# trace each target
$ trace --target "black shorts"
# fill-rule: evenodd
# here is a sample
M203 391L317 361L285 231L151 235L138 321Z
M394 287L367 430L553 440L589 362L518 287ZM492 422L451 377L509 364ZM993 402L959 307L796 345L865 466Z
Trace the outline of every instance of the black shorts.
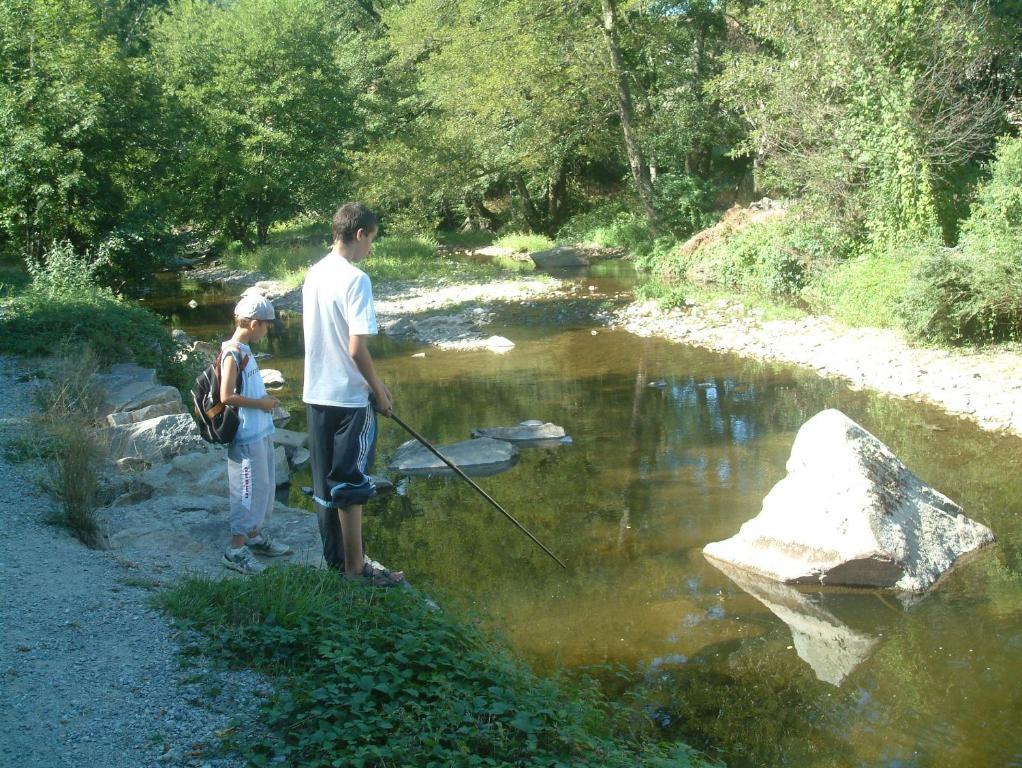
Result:
M349 408L307 404L307 424L315 501L323 507L343 509L353 505L364 504L375 492L375 486L368 474L374 459L377 432L375 413L371 405L360 408Z

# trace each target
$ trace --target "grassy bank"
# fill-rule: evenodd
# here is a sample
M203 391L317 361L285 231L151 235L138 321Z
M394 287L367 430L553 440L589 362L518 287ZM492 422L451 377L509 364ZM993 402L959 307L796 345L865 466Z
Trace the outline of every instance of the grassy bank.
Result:
M388 234L376 240L369 257L361 267L377 282L426 279L475 280L508 276L532 269L532 264L473 262L453 259L439 250L440 240L432 235L415 236ZM330 246L329 228L324 226L293 223L271 232L269 244L245 251L237 242L225 251L224 261L230 268L259 272L271 279L280 280L293 287L300 285L309 266L322 258ZM486 236L461 238L454 236L443 239L455 247L479 247L492 239Z
M323 766L695 766L707 764L683 744L657 744L639 714L603 702L591 684L539 678L486 633L448 613L430 610L416 594L402 590L379 590L351 584L334 573L297 566L270 569L256 578L213 581L194 577L157 596L158 603L183 625L198 631L208 644L205 652L219 656L235 667L252 667L273 677L276 692L261 710L267 735L240 746L254 765L265 765L277 758L304 768Z

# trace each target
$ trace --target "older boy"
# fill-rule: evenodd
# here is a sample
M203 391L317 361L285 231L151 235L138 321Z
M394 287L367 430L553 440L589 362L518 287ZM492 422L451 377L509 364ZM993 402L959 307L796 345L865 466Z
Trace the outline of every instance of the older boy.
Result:
M238 409L240 423L237 434L228 447L228 475L230 499L231 544L223 554L223 566L244 574L256 574L266 567L253 557L253 552L272 557L290 554L290 547L272 539L260 529L274 502L275 488L272 410L280 403L276 397L268 396L250 346L262 340L275 318L274 308L268 300L258 294L246 294L235 307L235 330L231 339L222 343L221 358L221 402ZM241 395L235 391L239 375L242 380Z
M392 411L392 394L377 376L366 340L378 331L369 277L355 266L368 256L379 227L376 215L362 204L353 202L342 205L332 217L333 243L331 251L308 271L303 288L303 317L305 344L304 401L306 405L315 501L326 564L352 578L362 578L377 586L395 586L403 580L403 572L393 573L364 557L362 541L362 507L376 489L367 473L375 452L376 418L369 398L374 398L376 409L388 416Z

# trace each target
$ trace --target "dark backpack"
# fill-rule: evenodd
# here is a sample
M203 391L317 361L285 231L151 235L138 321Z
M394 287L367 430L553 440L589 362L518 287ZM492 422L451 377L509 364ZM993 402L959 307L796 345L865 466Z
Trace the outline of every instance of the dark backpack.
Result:
M191 391L193 406L193 415L196 421L201 435L208 443L225 444L232 442L240 425L240 417L236 407L228 406L221 402L220 393L221 366L224 353L223 349L213 363L202 371L196 379ZM235 392L241 394L243 387L243 373L249 358L246 354L240 362Z

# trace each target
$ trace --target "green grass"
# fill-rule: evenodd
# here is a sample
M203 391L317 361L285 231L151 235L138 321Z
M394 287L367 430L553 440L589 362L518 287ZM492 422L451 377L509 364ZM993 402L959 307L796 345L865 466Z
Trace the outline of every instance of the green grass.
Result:
M336 573L297 566L275 567L254 578L215 581L194 577L157 596L157 603L184 625L204 635L207 646L198 650L224 658L234 666L255 668L275 679L275 693L261 709L265 735L239 746L253 766L283 763L308 768L331 766L682 766L703 764L685 744L658 745L640 725L640 714L603 703L592 683L539 678L486 633L448 613L430 610L415 593L403 590L379 590L346 581Z
M532 269L532 265L513 262L489 263L464 262L439 253L437 239L429 235L411 236L395 234L384 236L375 241L369 257L360 266L376 281L409 281L423 279L483 279L497 277ZM270 244L246 252L236 242L227 251L223 260L230 268L258 272L270 279L279 280L291 289L300 286L309 267L326 254L328 235L315 225L306 224L296 227L285 228L270 234ZM473 237L447 235L443 238L449 243L458 242L467 248ZM479 245L489 242L492 236L484 233ZM543 242L553 244L544 238Z
M549 249L555 246L554 240L539 234L516 232L502 235L492 244L496 246L508 249L515 252L525 252L530 253Z

